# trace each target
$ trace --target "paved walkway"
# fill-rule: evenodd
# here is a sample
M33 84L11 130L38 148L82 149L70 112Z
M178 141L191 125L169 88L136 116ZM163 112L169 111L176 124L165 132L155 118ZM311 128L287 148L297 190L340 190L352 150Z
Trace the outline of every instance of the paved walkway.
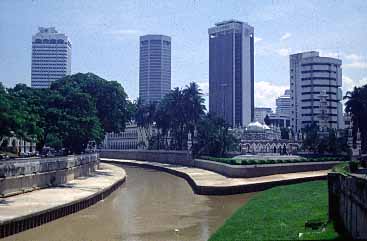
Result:
M126 177L126 173L122 168L107 164L100 164L100 167L93 176L75 179L62 186L43 189L27 193L6 198L0 198L0 225L6 222L22 219L40 213L82 200L87 199L99 192L106 190L116 183L122 180Z
M325 179L329 170L281 174L251 178L230 178L214 172L198 168L153 162L132 160L115 159L101 158L101 162L140 166L143 167L149 167L169 172L182 177L187 180L197 194L217 195L224 194L231 194L264 190L271 187L278 185L294 183L305 181Z

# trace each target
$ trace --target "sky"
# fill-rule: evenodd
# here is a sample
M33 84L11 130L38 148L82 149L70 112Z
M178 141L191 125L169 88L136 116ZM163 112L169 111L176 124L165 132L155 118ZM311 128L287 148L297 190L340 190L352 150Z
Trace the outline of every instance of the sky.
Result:
M289 54L313 50L320 51L320 55L340 58L343 62L343 92L367 83L367 0L345 0L302 1L288 0L228 0L224 1L210 0L103 0L48 0L0 0L0 81L7 87L12 87L17 83L24 83L30 86L31 72L31 39L40 26L47 27L53 26L60 32L67 34L72 42L72 73L92 72L108 80L116 80L120 82L131 99L138 98L139 74L139 36L146 34L164 34L172 37L172 87L183 87L193 81L198 82L204 92L208 93L208 28L223 20L234 19L246 22L255 28L255 106L275 108L275 98L281 95L289 86Z

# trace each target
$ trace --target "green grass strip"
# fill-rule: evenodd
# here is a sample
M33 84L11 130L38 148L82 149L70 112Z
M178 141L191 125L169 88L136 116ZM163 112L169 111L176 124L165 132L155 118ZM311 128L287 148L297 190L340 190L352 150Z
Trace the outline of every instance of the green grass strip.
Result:
M240 208L226 221L224 225L213 234L209 241L224 240L294 240L311 239L318 240L322 239L327 240L331 240L340 239L339 235L335 232L332 223L327 224L328 216L328 193L326 181L314 181L305 183L277 187L261 192L256 195L246 204ZM305 228L306 221L317 222L322 222L322 225L315 229L309 228Z

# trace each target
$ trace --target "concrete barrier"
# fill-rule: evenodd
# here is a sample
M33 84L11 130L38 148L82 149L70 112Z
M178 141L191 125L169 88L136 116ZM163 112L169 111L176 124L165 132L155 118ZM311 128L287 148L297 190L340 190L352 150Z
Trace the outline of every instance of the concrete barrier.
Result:
M328 176L329 204L329 218L335 222L335 226L338 232L343 233L351 240L367 240L367 177L364 175L351 175L345 176L338 173L329 173Z
M106 150L100 150L100 158L108 158L125 159L136 160L156 162L174 164L178 165L191 166L193 165L193 161L192 157L190 153L186 151L178 151L156 150Z
M335 165L341 162L336 161L324 162L314 162L294 163L272 164L246 165L233 165L200 159L196 159L192 162L194 167L200 168L219 173L225 176L235 178L247 178L264 176L289 173L302 172L313 171L326 170L330 169Z
M42 188L63 184L77 177L90 175L95 170L99 163L99 157L97 153L89 154L61 157L28 159L23 159L0 162L0 197L6 197Z

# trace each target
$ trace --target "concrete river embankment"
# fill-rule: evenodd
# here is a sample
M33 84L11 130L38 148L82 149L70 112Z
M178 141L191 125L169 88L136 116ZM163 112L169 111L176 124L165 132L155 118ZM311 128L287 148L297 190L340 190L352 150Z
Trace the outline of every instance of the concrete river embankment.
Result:
M190 187L184 179L159 171L137 167L120 166L126 170L127 176L125 183L102 202L97 203L84 210L32 229L13 235L3 240L135 240L207 240L210 236L237 208L245 203L254 193L224 196L215 196L195 195Z

